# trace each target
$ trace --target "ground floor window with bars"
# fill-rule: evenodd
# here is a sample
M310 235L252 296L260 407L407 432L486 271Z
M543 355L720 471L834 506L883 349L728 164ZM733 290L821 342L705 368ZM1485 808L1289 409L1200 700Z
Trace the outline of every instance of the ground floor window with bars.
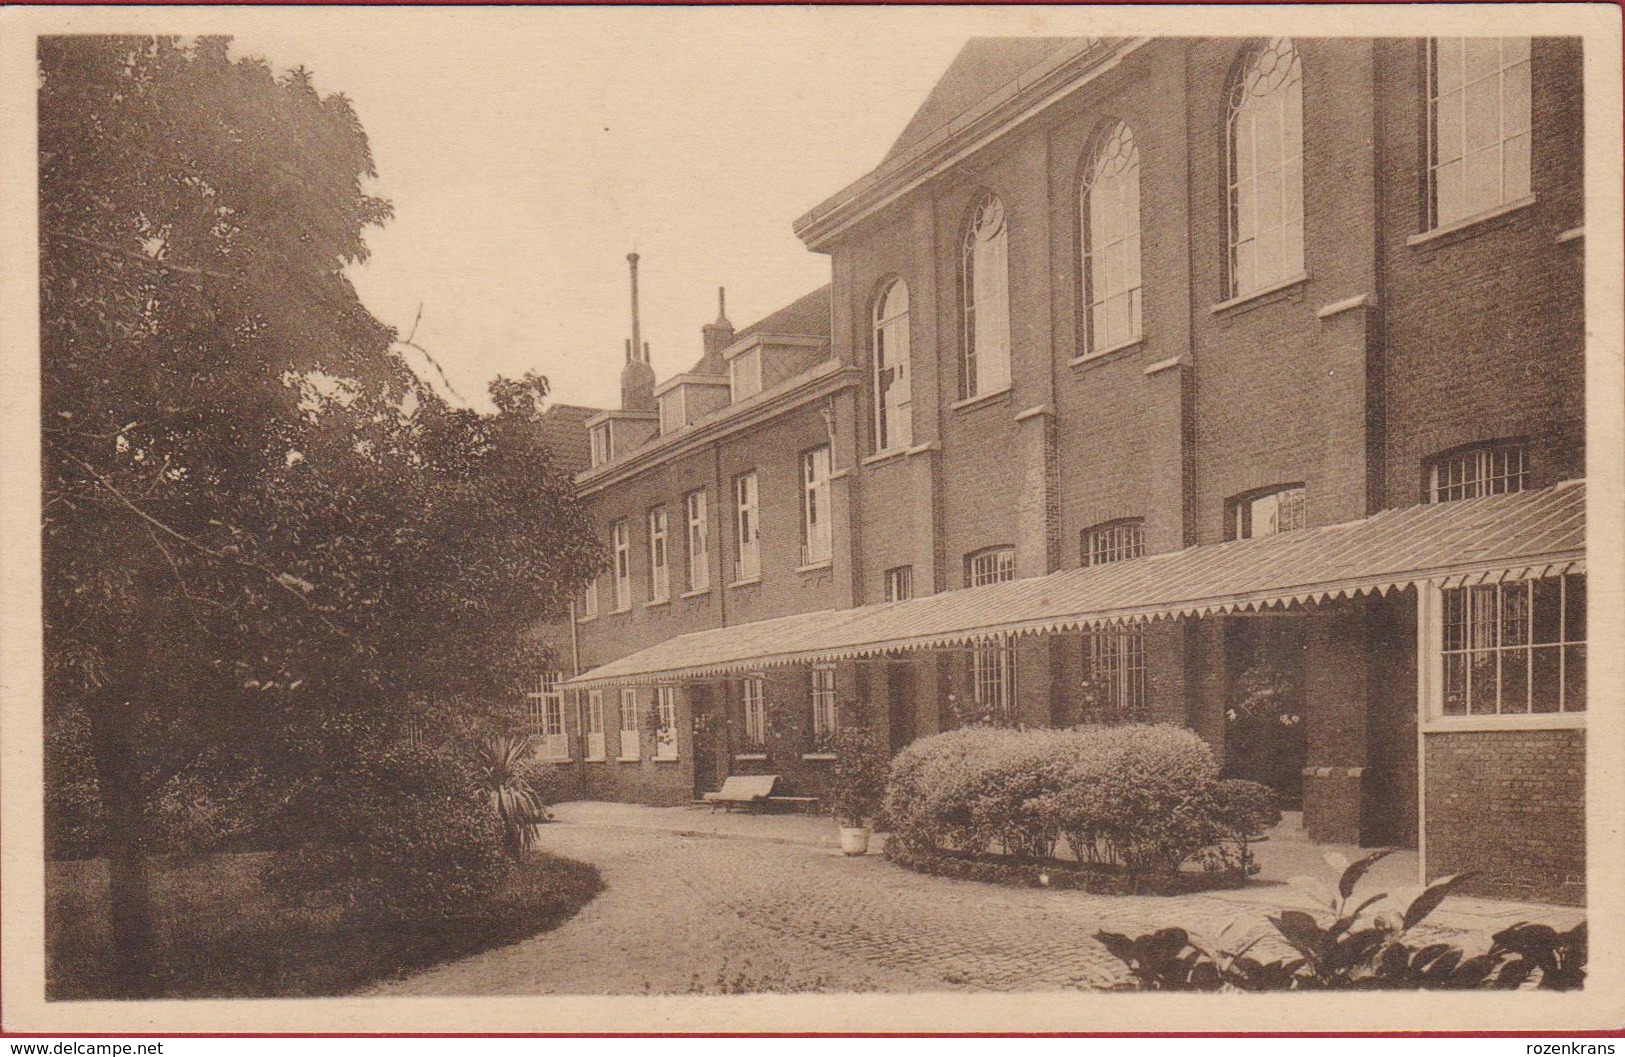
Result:
M1084 676L1079 721L1090 724L1142 722L1148 720L1145 647L1142 630L1135 628L1098 631L1085 636L1083 654Z
M1583 712L1586 708L1586 579L1582 574L1449 589L1442 591L1442 715L1447 716L1505 716Z
M632 688L623 688L620 692L619 715L619 759L626 761L635 761L641 758L641 738L638 708L637 691Z
M539 754L546 758L564 759L569 757L568 740L565 727L563 691L560 687L561 674L557 672L544 672L538 674L526 695L526 715L529 732L536 742Z
M835 681L836 675L834 667L818 667L811 670L812 740L814 751L833 751L838 719L837 711Z
M744 726L744 750L754 752L765 751L767 743L767 721L763 679L757 675L741 680L741 692Z
M1013 720L1014 686L1014 649L1007 641L999 644L972 649L970 660L970 671L974 705L978 714L974 718L996 723L1004 723Z
M656 717L658 721L655 740L655 760L674 760L678 759L676 687L657 687L656 694Z
M603 761L606 757L606 749L604 725L603 692L595 689L587 692L586 699L586 757L590 760Z

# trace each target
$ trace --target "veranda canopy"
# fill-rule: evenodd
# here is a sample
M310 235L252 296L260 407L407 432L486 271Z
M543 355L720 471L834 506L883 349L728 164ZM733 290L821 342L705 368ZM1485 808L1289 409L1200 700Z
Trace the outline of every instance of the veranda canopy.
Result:
M1212 615L1401 590L1424 581L1446 586L1550 576L1584 569L1585 484L1578 479L1540 490L1385 511L1365 519L1249 540L1226 542L897 602L814 612L684 634L613 661L564 683L571 688L651 684L780 666L871 656L906 649L927 649L979 643L1006 636L1084 630L1127 623Z

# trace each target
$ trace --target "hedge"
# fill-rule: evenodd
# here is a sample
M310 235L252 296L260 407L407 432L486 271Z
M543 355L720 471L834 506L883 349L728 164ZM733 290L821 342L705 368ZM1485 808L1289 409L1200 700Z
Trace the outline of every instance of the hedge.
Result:
M900 863L940 863L944 856L1034 863L1061 862L1058 849L1063 838L1079 864L1136 875L1171 875L1195 859L1211 870L1245 871L1247 840L1280 819L1273 792L1255 783L1222 779L1207 744L1190 731L1166 724L1028 731L974 726L915 741L892 762L883 817L892 834L887 846Z

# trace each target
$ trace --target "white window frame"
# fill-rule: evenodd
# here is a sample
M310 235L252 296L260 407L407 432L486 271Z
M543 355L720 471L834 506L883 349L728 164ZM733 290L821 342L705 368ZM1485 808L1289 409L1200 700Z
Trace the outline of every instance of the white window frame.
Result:
M913 597L912 582L913 567L908 565L887 569L884 574L884 593L886 602L906 601Z
M971 212L962 241L960 271L962 329L961 334L959 391L960 401L971 401L1007 390L1011 385L1011 354L1009 304L1009 244L1008 219L1000 198L987 191L979 198Z
M758 344L737 354L729 360L730 402L739 402L762 392L761 348Z
M989 548L967 555L965 562L965 581L967 587L976 587L1015 580L1015 551L1013 547L1003 546Z
M1428 501L1433 504L1492 495L1520 492L1526 487L1528 475L1527 445L1522 442L1502 442L1457 450L1436 456L1428 461Z
M570 756L568 737L564 715L564 695L561 687L562 673L555 671L545 671L537 674L535 681L526 693L527 724L536 742L538 755L547 760L568 760Z
M1566 674L1572 664L1588 665L1588 648L1582 631L1580 638L1573 638L1569 601L1574 582L1586 580L1583 572L1562 576L1451 588L1432 583L1418 585L1418 695L1423 733L1469 730L1493 730L1585 728L1588 704L1584 673L1580 680L1581 707L1573 708L1567 698L1572 688ZM1506 592L1521 589L1549 594L1557 583L1560 642L1502 644ZM1470 673L1473 653L1496 656L1497 711L1447 712L1446 696L1455 678L1446 676L1447 658L1455 654L1469 658L1463 666ZM1533 664L1536 650L1553 650L1558 660L1556 679L1560 692L1559 711L1519 711L1505 708L1504 685L1506 658L1526 654L1525 668L1525 700L1532 708L1534 693ZM1453 591L1468 607L1474 592L1497 594L1495 619L1481 624L1495 624L1496 645L1473 646L1474 632L1469 627L1453 633L1447 650L1447 613L1452 607L1447 598ZM1533 638L1534 606L1526 603L1524 611L1531 631L1522 638Z
M1232 501L1230 514L1233 539L1237 540L1261 538L1306 528L1308 523L1306 489L1304 485L1287 485L1247 494ZM1260 532L1260 517L1267 519L1274 517L1274 529Z
M599 689L587 690L587 707L586 760L601 762L605 760L607 756L603 709L603 691Z
M1228 265L1228 297L1244 297L1301 277L1304 273L1302 66L1297 50L1290 38L1273 38L1254 48L1232 86L1226 130ZM1279 129L1274 143L1261 143L1260 133Z
M668 601L670 592L669 557L669 519L666 506L662 505L651 509L647 516L649 564L649 604L654 605Z
M1452 227L1520 202L1531 194L1532 96L1531 39L1526 37L1501 38L1432 38L1427 44L1428 143L1428 230ZM1486 48L1494 48L1494 61L1469 74L1469 53L1487 60ZM1470 170L1478 170L1483 186L1470 178ZM1475 142L1474 129L1486 134Z
M596 576L585 583L582 591L582 598L580 620L585 621L596 619L599 615L599 595L598 580Z
M615 613L627 612L632 606L630 555L630 524L626 518L618 519L611 527L613 572L615 593Z
M755 470L735 476L733 484L735 502L734 583L749 583L758 580L761 574L760 553L760 504L759 479Z
M912 444L911 379L911 347L908 286L902 278L896 278L887 284L875 302L873 314L873 370L876 452L884 452L905 448Z
M838 712L836 682L836 670L833 666L819 665L810 669L810 688L811 728L814 749L832 750L838 726Z
M660 719L661 729L656 733L655 742L654 759L662 761L674 761L678 759L678 715L676 699L677 689L671 686L660 686L655 689L656 703L656 712Z
M614 459L614 449L612 423L605 422L593 426L589 432L591 444L591 464L594 468Z
M707 493L703 488L688 493L684 498L687 548L687 593L698 593L708 590L710 585L709 531Z
M741 680L741 700L744 723L744 747L747 753L762 753L767 749L768 727L765 694L765 678L759 675L751 675Z
M1082 536L1082 565L1087 567L1142 557L1144 553L1144 542L1143 521L1138 518L1125 518L1102 523L1084 530Z
M805 567L829 563L833 555L833 533L830 490L832 457L830 446L826 444L803 452L801 460L802 492L801 516L802 524L802 542L801 565Z
M639 711L638 694L636 688L621 688L619 698L619 735L618 760L625 762L637 761L641 759L641 717Z
M1119 120L1097 136L1079 192L1082 326L1081 356L1098 355L1136 343L1142 337L1142 291L1139 153L1130 126Z

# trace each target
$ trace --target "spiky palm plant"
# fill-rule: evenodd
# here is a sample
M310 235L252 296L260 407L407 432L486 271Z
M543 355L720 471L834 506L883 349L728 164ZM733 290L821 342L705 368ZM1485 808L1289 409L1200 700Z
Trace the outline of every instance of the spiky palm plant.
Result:
M492 806L501 821L508 850L516 861L521 861L534 840L533 825L548 818L545 802L531 784L527 765L532 749L531 738L524 736L496 735L483 740L476 753L477 790Z

